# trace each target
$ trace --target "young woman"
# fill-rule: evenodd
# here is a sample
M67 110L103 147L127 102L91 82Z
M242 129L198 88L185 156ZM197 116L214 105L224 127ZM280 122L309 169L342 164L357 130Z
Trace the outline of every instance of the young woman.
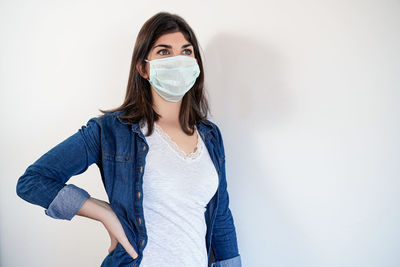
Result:
M76 215L84 216L102 222L112 239L109 253L102 263L101 267L200 266L241 266L234 222L230 209L225 172L225 158L223 140L218 126L207 119L208 107L203 86L204 78L203 65L196 37L190 26L179 16L165 12L160 12L149 19L143 26L138 35L134 49L125 100L119 108L102 112L100 116L92 118L74 134L53 148L28 167L17 183L17 193L22 199L45 208L45 214L53 218L70 220ZM92 197L85 190L67 182L71 176L83 173L93 162L99 167L103 184L109 199L109 203Z

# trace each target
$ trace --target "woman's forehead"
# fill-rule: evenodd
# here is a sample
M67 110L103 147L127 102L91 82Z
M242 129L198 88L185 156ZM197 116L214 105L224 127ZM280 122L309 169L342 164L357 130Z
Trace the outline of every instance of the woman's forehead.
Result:
M159 44L165 44L182 45L188 43L189 43L186 39L182 32L175 32L173 33L168 33L164 34L158 38L155 42L155 46Z

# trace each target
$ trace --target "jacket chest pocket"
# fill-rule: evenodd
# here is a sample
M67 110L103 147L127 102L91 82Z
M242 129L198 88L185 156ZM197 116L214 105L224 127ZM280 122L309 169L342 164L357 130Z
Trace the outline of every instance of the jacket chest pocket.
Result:
M103 168L105 177L114 185L113 187L125 186L131 182L132 172L133 168L132 167L133 162L132 155L122 153L102 152L103 162Z
M131 155L127 154L116 153L108 152L102 152L103 158L104 160L119 163L127 163L131 161Z

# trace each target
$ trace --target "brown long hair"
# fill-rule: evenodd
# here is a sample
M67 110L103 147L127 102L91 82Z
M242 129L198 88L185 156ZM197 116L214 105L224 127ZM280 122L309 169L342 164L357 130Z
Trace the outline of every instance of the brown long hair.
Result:
M128 124L136 123L143 119L147 121L148 129L147 136L151 134L154 127L153 123L159 119L160 115L151 107L153 103L150 84L147 80L140 75L136 67L139 63L143 69L146 63L144 60L157 39L164 34L178 32L182 33L187 41L191 43L194 49L194 55L197 60L200 70L200 74L192 88L183 97L180 109L179 116L180 125L185 133L191 135L194 133L194 125L206 119L209 112L209 106L205 95L204 86L204 76L203 65L196 36L191 28L183 18L177 15L166 12L159 12L146 21L139 32L136 41L133 52L127 88L124 102L120 107L108 110L104 110L98 109L103 113L121 111L120 118L126 120Z

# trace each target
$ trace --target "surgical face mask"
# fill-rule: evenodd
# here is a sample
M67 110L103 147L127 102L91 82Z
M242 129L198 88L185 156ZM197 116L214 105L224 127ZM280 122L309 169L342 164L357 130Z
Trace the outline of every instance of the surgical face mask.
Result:
M156 59L150 61L146 59L144 60L150 64L150 76L148 80L158 94L166 100L170 102L177 102L191 89L200 73L200 70L195 58L182 55Z

